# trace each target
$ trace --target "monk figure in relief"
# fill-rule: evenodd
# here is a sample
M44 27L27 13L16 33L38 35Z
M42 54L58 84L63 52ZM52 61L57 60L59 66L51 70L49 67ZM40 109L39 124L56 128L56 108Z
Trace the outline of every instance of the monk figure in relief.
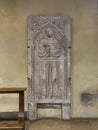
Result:
M39 46L39 57L42 58L56 58L60 57L61 53L61 49L60 45L57 40L54 36L53 32L51 28L47 28L45 34L46 34L43 39L41 39Z

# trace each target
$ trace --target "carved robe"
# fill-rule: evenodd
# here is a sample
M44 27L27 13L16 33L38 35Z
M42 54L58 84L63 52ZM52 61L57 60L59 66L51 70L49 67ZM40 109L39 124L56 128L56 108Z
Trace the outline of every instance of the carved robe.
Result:
M35 55L37 56L35 64L35 71L38 71L39 69L39 77L35 72L35 81L37 80L35 87L40 86L40 88L36 89L36 92L38 96L38 98L44 98L42 99L53 98L57 99L56 98L60 99L62 97L63 99L62 90L61 91L62 87L64 89L64 51L62 47L62 42L57 39L54 35L54 30L52 30L51 28L45 29L48 30L50 29L50 34L45 34L39 38L38 37L40 36L37 36L36 44L35 51L36 54ZM61 87L60 85L62 84L63 86ZM40 90L40 94L39 92Z

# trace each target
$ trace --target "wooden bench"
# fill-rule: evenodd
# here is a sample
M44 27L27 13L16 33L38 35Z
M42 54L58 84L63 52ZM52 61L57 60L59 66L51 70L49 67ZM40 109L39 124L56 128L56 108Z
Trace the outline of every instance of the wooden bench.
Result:
M10 93L18 93L19 95L19 108L18 119L18 123L17 124L15 123L10 123L12 124L6 123L2 123L4 124L0 125L0 130L6 130L11 129L9 130L16 129L20 129L24 130L25 128L24 112L24 91L27 89L25 88L0 88L0 92L1 94Z

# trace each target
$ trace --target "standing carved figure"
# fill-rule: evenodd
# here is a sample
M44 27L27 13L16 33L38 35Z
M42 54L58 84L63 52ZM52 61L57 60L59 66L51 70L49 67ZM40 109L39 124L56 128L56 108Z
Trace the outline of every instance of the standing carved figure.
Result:
M52 29L51 28L47 28L45 31L45 34L43 38L39 41L38 50L38 54L40 58L40 60L43 60L39 63L41 64L40 69L41 69L40 72L43 68L43 71L44 69L43 76L40 77L40 81L41 91L45 92L40 95L44 97L42 98L56 98L54 97L58 98L60 93L59 82L60 82L59 78L60 70L60 61L59 63L58 59L61 55L61 50L63 51L58 40L55 37ZM58 93L54 93L55 90ZM44 75L45 74L47 75Z

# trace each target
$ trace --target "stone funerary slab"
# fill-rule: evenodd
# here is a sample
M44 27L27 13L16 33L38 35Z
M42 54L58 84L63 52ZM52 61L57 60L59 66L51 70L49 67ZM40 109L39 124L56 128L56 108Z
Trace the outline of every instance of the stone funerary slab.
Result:
M37 119L37 104L43 103L52 104L60 104L62 109L62 119L70 119L71 95L71 91L70 78L71 80L70 73L70 50L71 46L70 41L71 43L71 36L70 38L71 33L70 18L66 16L29 16L28 19L28 72L29 92L29 119L32 120Z

